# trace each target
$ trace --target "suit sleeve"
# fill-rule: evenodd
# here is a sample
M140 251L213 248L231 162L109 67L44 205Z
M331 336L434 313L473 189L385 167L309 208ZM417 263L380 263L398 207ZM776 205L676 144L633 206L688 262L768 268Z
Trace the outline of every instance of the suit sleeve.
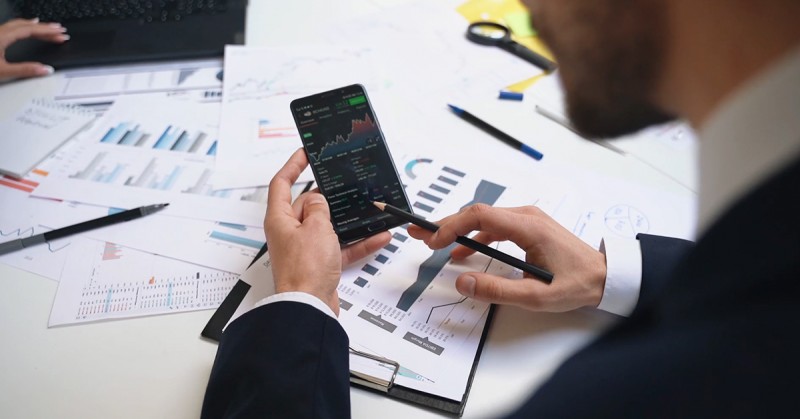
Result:
M693 242L681 239L643 234L638 234L637 238L640 243L642 255L642 279L637 308L653 300L659 294L670 277L672 272L687 253L694 246Z
M250 311L229 325L222 337L210 376L202 409L202 418L252 418L275 417L310 418L336 418L349 417L350 413L348 337L338 321L307 304L286 301L269 304Z

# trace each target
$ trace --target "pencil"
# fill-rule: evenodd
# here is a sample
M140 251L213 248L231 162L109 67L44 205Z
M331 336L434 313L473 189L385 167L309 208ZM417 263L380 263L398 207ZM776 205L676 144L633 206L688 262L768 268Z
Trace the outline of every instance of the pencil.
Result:
M585 137L564 117L539 105L535 105L535 111L545 117L571 131L578 136L617 153L624 156L628 153L615 146L610 144L603 140L597 140Z
M455 241L464 246L514 267L534 276L538 279L549 284L553 279L554 275L550 272L504 253L469 238L462 236L458 236ZM393 215L429 231L434 232L438 230L439 226L418 216L400 209L391 205L379 202L372 202L376 207L383 211Z
M523 152L536 160L540 160L543 158L543 154L535 149L525 144L491 125L468 112L460 108L450 104L448 104L451 110L457 115L466 121L486 132L510 146Z
M29 237L0 243L0 255L13 252L19 250L35 245L47 242L91 230L123 222L142 217L159 211L170 204L155 204L132 209L65 227Z

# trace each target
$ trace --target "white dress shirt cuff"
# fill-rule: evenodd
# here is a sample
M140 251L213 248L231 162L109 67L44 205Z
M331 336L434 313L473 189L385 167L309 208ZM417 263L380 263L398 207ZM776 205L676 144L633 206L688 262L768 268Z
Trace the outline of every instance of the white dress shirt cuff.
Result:
M314 307L333 318L338 319L332 309L321 300L315 296L304 292L283 292L265 298L256 303L253 308L256 308L271 303L283 301L292 301L307 304Z
M605 311L626 317L630 315L636 306L638 301L642 277L642 260L641 249L639 241L634 239L604 238L601 242L600 251L606 255L607 274L602 298L598 308Z

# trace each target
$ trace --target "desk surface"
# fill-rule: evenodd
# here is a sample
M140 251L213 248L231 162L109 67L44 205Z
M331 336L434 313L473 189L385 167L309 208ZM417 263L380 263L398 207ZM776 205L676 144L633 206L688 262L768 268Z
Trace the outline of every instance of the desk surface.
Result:
M9 418L36 417L197 418L217 345L200 339L199 332L213 312L205 311L47 329L47 321L58 283L0 264L0 333L5 341L0 357L0 416ZM563 314L538 314L502 306L497 312L475 379L464 417L494 416L522 402L563 360L613 321L614 317L595 310L584 310ZM378 10L384 5L404 2L400 0L383 1L355 0L333 2L306 0L280 3L251 1L247 25L248 43L254 45L285 45L311 43L323 35L316 29L321 23ZM375 417L378 411L382 417L442 417L437 413L358 389L352 389L353 417ZM684 193L688 192L642 166L621 168L614 159L589 155L573 155L573 163L612 174L633 175L655 187ZM6 97L0 107L0 114L7 114L22 98ZM510 160L524 158L498 145L497 155ZM46 80L24 86L46 92L49 84ZM447 0L453 7L461 2ZM499 115L510 115L499 108Z

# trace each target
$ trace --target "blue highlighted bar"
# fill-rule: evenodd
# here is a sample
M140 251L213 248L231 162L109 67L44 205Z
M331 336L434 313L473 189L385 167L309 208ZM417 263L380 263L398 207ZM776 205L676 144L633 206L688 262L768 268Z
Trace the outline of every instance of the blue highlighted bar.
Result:
M215 140L210 148L206 154L210 156L214 156L216 155L217 147L217 141Z
M250 247L256 249L260 249L264 244L264 242L259 241L241 237L217 231L212 231L210 235L211 238L232 243L238 245Z
M218 225L225 227L242 231L246 231L247 227L245 225L230 223L222 222L218 222Z
M106 183L113 183L122 171L125 166L121 164L117 164L113 171L99 179L99 182Z
M105 303L104 312L107 313L109 312L110 306L111 301L113 293L113 288L111 289L109 289L107 294Z
M109 130L99 142L104 143L117 144L120 140L128 131L129 123L120 123L115 127Z
M178 129L170 125L165 130L156 142L153 147L155 149L170 149L174 142L177 136Z
M158 189L165 190L171 190L174 184L179 176L183 170L183 166L176 166L168 177Z

